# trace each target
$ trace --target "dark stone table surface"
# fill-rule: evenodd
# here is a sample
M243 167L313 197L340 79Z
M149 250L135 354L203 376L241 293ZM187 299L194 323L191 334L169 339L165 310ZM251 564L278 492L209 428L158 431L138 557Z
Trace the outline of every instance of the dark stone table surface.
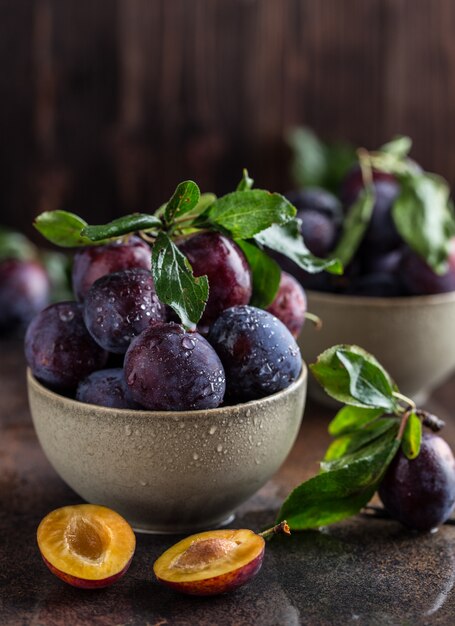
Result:
M11 340L0 343L0 625L99 626L135 625L154 626L246 626L383 624L455 624L455 525L445 525L436 534L415 535L391 521L359 516L320 532L295 533L290 537L277 538L268 544L263 567L255 581L230 595L208 598L195 598L178 595L154 582L152 563L177 538L166 536L139 535L136 553L128 575L108 589L94 591L79 590L66 585L50 574L42 561L36 545L36 529L42 517L55 508L80 501L79 497L62 482L45 458L36 439L27 404L24 362L20 343ZM307 406L299 438L289 458L273 480L239 510L233 526L258 530L271 523L282 500L292 488L317 471L317 463L328 441L326 426L334 411L311 404ZM455 377L436 391L426 406L448 422L443 435L455 447Z

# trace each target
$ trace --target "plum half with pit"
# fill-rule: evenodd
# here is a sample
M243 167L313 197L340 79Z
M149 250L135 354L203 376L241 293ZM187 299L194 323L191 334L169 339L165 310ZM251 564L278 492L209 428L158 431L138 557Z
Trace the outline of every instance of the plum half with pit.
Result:
M42 265L36 261L16 259L6 259L0 262L0 333L26 326L36 314L49 304L50 284L48 276Z
M125 241L117 241L104 245L84 247L76 252L73 262L72 275L73 291L78 301L83 301L92 284L102 276L122 270L140 267L147 270L151 270L151 250L149 245L137 236L133 236Z
M212 346L197 332L187 332L181 325L171 322L166 324L157 324L149 327L133 340L126 354L124 367L126 380L130 395L133 400L148 409L170 411L208 409L217 407L222 403L225 390L225 374L221 361Z
M455 459L449 446L441 437L431 433L423 433L420 452L415 459L409 460L400 449L388 468L378 491L384 506L391 516L410 528L422 531L428 531L438 526L448 519L455 505Z
M104 368L109 354L96 343L86 329L83 319L81 307L77 302L61 302L50 306L37 314L28 327L25 338L25 352L27 361L35 377L45 384L54 389L63 391L75 389L79 382L93 371Z
M267 307L267 311L279 319L289 330L294 337L297 337L300 333L304 324L307 307L307 301L304 289L296 279L286 272L282 271L278 291L272 303Z
M250 530L244 529L233 530L228 529L203 532L186 538L171 547L156 560L153 567L156 578L162 583L177 591L191 595L210 596L232 591L250 581L259 571L263 561L265 544L264 538Z
M96 589L109 586L118 580L127 572L134 554L136 543L134 532L126 520L114 511L106 507L90 504L80 504L60 508L49 513L41 522L37 531L37 542L44 562L51 572L66 583L79 588Z
M226 373L227 387L227 395L230 401L241 402L257 399L273 394L287 387L299 376L302 366L301 354L293 336L284 324L268 311L246 305L231 308L224 311L210 329L208 339L219 355Z
M98 279L91 287L86 295L83 307L84 320L88 330L96 342L102 347L112 353L124 354L133 338L137 336L152 323L166 321L166 308L157 297L151 272L141 268L134 268L106 275Z
M232 306L249 303L252 293L252 280L250 268L242 251L232 240L218 232L204 231L191 236L179 242L179 249L188 259L191 265L195 276L207 275L209 283L209 298L200 322L202 326L210 325L222 311Z
M111 369L99 370L94 372L80 382L76 392L76 400L85 403L114 408L140 408L130 398L124 375L123 368L113 368Z

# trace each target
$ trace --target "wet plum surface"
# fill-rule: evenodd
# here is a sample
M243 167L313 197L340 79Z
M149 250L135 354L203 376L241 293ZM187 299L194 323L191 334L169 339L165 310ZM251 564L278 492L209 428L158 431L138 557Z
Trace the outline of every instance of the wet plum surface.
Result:
M268 306L267 311L279 319L289 330L295 338L299 335L304 323L307 306L306 295L301 285L293 276L283 271L281 277L278 291L273 302Z
M77 300L82 301L91 286L96 280L105 275L122 270L139 267L147 270L151 269L151 251L149 245L138 237L134 236L127 241L121 241L99 246L86 247L76 252L73 263L72 275L73 289Z
M232 306L249 303L252 292L252 281L250 269L242 251L232 240L217 232L201 232L184 240L179 243L180 250L188 259L192 267L195 276L207 275L210 289L208 301L200 322L202 326L207 325L214 321L223 310Z
M140 268L135 268L106 275L97 280L88 291L83 306L83 313L86 326L92 336L99 345L110 352L120 354L125 353L133 338L137 336L152 323L158 321L166 321L166 308L158 299L155 290L151 272Z
M8 259L0 262L0 333L19 327L25 327L38 312L48 305L50 288L49 279L43 267L35 261L27 261L16 259Z
M225 374L220 359L210 344L198 332L186 332L179 324L171 323L152 326L147 329L132 342L125 356L125 377L132 399L149 410L190 410L214 408L220 405L223 400L225 389Z
M227 395L230 402L241 402L260 398L277 392L287 387L299 376L302 366L302 361L299 349L292 335L283 323L274 316L266 311L250 306L237 306L224 311L210 330L208 338L220 357L226 372L227 386Z
M103 367L107 361L108 355L92 338L85 327L82 314L81 306L75 302L63 302L49 306L37 314L28 327L25 339L25 351L27 361L34 375L45 384L58 390L69 390L75 388L80 380L84 378L92 372Z
M405 525L411 528L424 531L436 527L448 519L455 503L455 460L448 444L439 436L424 432L420 452L416 459L410 460L405 457L400 449L388 469L378 491L384 506L391 515Z
M96 371L91 374L79 383L76 393L76 399L81 402L114 408L138 408L136 404L129 399L129 394L124 376L123 368L115 368Z

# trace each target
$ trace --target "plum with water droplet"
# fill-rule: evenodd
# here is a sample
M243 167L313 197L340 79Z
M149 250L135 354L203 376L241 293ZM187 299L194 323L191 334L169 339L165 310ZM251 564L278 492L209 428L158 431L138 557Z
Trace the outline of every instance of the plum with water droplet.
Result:
M208 339L219 355L225 369L227 382L227 395L230 401L241 402L261 398L277 392L287 387L299 376L302 366L301 354L293 336L283 323L269 312L247 305L230 308L224 311L210 329Z
M102 347L110 352L120 354L125 353L133 338L137 336L152 323L166 321L166 308L159 300L156 293L151 272L141 268L134 268L106 275L97 280L91 287L86 295L83 307L84 320L88 330L96 342Z
M76 392L76 400L90 404L114 408L140 408L130 398L124 375L123 368L114 368L101 370L94 372L80 382Z
M55 389L64 391L74 389L80 381L92 372L104 367L109 354L96 343L86 329L83 319L81 307L77 302L61 302L50 306L37 314L28 327L25 338L25 352L27 361L33 373L41 382Z
M72 272L72 280L74 293L78 301L83 301L92 284L102 276L122 270L140 267L147 270L151 269L151 251L149 245L138 237L134 236L125 241L121 240L104 245L84 247L77 251L74 257Z
M215 408L222 403L225 390L225 374L221 361L213 348L198 332L186 332L180 324L170 323L152 325L133 340L125 356L125 376L131 399L150 410L191 410Z
M218 232L203 231L191 236L179 242L179 249L188 259L191 265L195 276L207 275L210 289L208 301L200 322L201 326L206 326L213 322L223 310L235 305L248 304L252 293L252 280L250 268L242 251L232 240Z
M448 519L455 505L455 459L449 446L441 437L434 434L425 432L422 437L420 452L415 459L409 460L400 449L388 468L378 491L384 506L391 516L410 528L423 531L428 531L438 526Z

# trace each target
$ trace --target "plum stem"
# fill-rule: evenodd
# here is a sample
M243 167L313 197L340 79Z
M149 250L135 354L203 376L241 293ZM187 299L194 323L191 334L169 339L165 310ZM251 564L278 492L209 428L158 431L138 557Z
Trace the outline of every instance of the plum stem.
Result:
M371 162L369 152L364 148L360 148L357 150L357 154L361 171L363 183L365 188L370 188L373 183L373 178Z
M140 231L139 233L142 239L149 243L153 244L155 241L155 237L150 235L143 231Z
M321 330L323 323L320 317L310 312L305 312L305 319L307 319L313 323L316 329L317 330Z
M262 532L257 534L265 539L267 539L277 534L283 533L289 535L291 534L290 528L286 520L284 520L273 527Z
M424 410L415 410L417 416L421 418L423 425L429 428L434 432L438 432L445 426L445 422L436 416Z
M396 398L406 403L408 409L416 410L416 405L413 400L404 395L397 391L393 391L392 395Z

